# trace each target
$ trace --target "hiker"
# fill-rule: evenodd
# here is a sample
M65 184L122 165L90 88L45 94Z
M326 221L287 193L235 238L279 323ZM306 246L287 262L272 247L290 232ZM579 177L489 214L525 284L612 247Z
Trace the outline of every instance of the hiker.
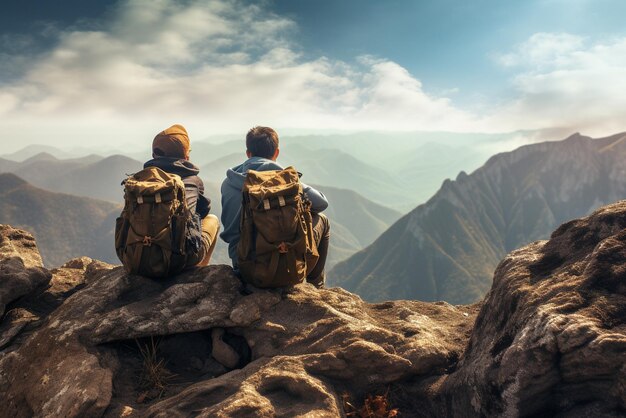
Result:
M294 225L310 224L306 237L314 242L307 242L306 273L302 273L302 267L299 261L295 269L298 273L306 277L306 281L321 289L324 285L325 279L324 269L328 251L330 232L330 224L328 218L320 212L327 208L328 202L322 193L305 184L299 183L299 174L291 166L286 169L276 162L280 152L278 134L272 128L259 126L251 128L246 136L246 154L248 159L240 165L227 170L226 177L221 186L222 211L221 218L224 229L220 236L228 245L228 251L235 271L245 280L259 286L258 281L246 279L248 267L239 263L253 261L262 251L257 247L263 243L263 255L273 250L275 255L269 255L265 266L257 266L251 269L255 271L273 272L283 264L294 258L292 251L301 259L301 253L294 250L296 243L276 243L260 242L259 235L267 240L267 234L256 234L259 225L255 225L253 232L242 241L242 228L247 230L246 222L252 222L252 209L247 210L242 202L242 192L249 187L251 181L262 181L275 173L280 173L282 181L292 182L294 187L302 191L304 198L303 205L310 208L299 215L302 222L293 222ZM276 216L288 216L294 212L278 211L274 217L264 218L265 228L281 228L288 223L276 222ZM282 206L286 203L284 198L279 197L275 199L265 199L262 203L267 205L266 209ZM276 287L285 281L281 279L274 280L270 277L261 282L261 287ZM300 198L292 198L288 197L289 202L300 202ZM288 267L284 269L291 275L294 269ZM296 209L296 213L300 213L300 209ZM284 257L278 257L282 252ZM244 217L242 221L242 208Z
M211 201L204 194L204 184L198 175L199 169L189 161L191 148L187 132L182 125L173 125L155 136L152 145L152 159L146 162L143 170L131 176L124 182L126 205L116 227L116 248L120 259L129 272L155 277L165 277L191 267L208 265L216 244L219 227L219 220L215 215L209 214ZM184 205L181 199L184 194Z

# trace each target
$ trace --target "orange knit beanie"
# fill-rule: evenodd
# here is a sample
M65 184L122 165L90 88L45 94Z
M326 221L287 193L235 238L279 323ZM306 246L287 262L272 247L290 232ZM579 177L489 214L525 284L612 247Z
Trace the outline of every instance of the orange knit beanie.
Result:
M190 149L190 141L186 129L181 125L175 124L156 135L152 144L153 155L157 157L171 157L184 158L188 156Z

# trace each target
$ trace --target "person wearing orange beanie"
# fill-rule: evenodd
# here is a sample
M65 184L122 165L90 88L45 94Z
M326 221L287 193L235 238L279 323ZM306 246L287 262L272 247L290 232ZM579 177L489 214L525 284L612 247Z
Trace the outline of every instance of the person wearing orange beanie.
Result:
M209 198L204 195L204 183L198 175L201 170L189 160L191 150L189 137L185 128L178 123L156 134L152 143L152 159L144 163L144 168L151 167L157 167L168 173L180 175L185 185L185 194L187 207L193 213L198 215L201 222L197 229L201 230L202 244L201 248L187 259L186 267L201 266L208 265L215 247L220 226L219 220L215 215L210 214L211 202Z

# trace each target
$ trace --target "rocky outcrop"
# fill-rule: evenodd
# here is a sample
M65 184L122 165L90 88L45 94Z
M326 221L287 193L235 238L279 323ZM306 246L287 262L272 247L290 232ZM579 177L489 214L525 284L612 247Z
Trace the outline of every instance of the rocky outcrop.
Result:
M6 225L0 225L0 318L4 314L6 305L19 298L32 292L39 287L45 285L50 280L51 276L43 267L43 263L32 235L22 230L15 229Z
M161 282L129 275L119 268L88 259L75 260L52 272L51 286L13 301L1 322L0 334L15 312L37 317L15 334L0 352L0 399L6 416L146 416L150 417L211 416L343 416L348 400L357 406L367 393L386 394L391 405L404 416L444 416L467 417L496 416L623 416L626 406L626 202L618 202L585 218L562 225L548 241L536 242L509 254L498 266L491 290L481 305L454 306L441 302L398 301L370 304L341 288L318 290L307 284L281 290L264 290L243 286L227 266L209 266Z
M549 241L535 243L509 254L500 264L495 273L493 287L486 297L464 356L459 364L458 371L443 379L440 390L447 407L438 412L458 416L458 411L468 411L465 416L559 416L576 417L623 416L626 412L626 229L626 200L599 210L589 217L564 224L553 233Z
M24 337L15 339L0 356L0 391L7 416L114 416L138 414L149 416L182 416L192 413L250 416L294 416L308 414L316 416L337 416L341 414L343 390L359 395L411 377L445 373L458 359L469 335L477 308L404 301L371 305L340 289L318 290L306 283L287 290L263 290L243 287L229 266L212 266L188 272L169 280L157 281L137 276L129 276L121 269L85 259L73 261L53 272L52 286L35 298L23 298L11 308L34 312L38 306L34 299L45 301L47 308L39 308L40 319ZM215 329L226 331L222 339L239 359L233 371L216 361ZM168 382L160 387L142 376L151 365L157 368L161 359L165 365L159 378ZM149 365L152 348L158 360Z

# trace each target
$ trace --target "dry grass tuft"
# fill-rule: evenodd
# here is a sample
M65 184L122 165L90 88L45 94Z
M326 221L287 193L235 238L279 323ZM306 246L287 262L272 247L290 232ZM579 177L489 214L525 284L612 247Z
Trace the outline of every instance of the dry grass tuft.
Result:
M399 412L397 408L390 408L390 404L387 391L384 395L375 395L368 394L365 399L362 407L358 408L352 403L350 395L347 392L342 394L342 398L344 411L347 417L364 418L394 418L398 416Z
M159 342L150 336L150 342L143 344L136 340L142 360L142 365L140 377L140 387L142 392L137 400L138 404L148 400L162 397L171 381L176 376L166 368L166 363L163 358L159 358L158 351Z

